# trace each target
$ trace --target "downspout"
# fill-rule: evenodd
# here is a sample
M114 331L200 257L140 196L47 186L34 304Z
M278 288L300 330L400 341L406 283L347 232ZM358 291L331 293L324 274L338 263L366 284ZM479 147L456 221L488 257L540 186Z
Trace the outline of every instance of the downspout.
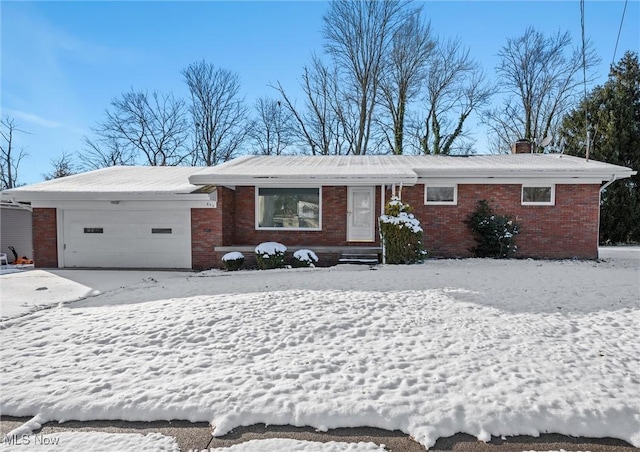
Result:
M614 174L610 180L601 187L600 188L599 192L601 195L603 191L610 185L615 181L617 180L617 176Z
M599 189L598 210L598 215L596 243L596 249L599 249L599 237L600 231L601 209L601 197L604 190L615 181L617 180L617 176L614 174L611 179L607 182ZM599 257L599 250L598 252L598 259Z

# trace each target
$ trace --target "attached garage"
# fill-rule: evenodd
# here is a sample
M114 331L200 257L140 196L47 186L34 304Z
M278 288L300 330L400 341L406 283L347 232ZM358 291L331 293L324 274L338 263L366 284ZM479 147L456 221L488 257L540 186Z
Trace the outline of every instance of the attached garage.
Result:
M18 201L29 200L33 209L34 253L36 267L81 268L132 268L191 269L198 266L198 253L206 254L207 250L192 244L193 229L192 220L194 211L212 212L217 204L215 187L191 185L188 180L189 176L202 170L194 167L111 167L2 192L3 200ZM211 216L201 213L195 216L200 220L198 234L202 236L215 233L205 220Z
M63 261L65 267L134 268L191 268L191 247L190 214L189 209L152 211L126 210L122 209L117 211L111 210L62 210L63 236Z

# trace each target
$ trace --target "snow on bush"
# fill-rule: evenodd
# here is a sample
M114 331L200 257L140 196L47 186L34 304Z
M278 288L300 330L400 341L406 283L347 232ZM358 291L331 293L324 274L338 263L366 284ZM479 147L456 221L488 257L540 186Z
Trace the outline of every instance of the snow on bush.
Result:
M262 242L255 249L256 260L260 269L271 269L284 267L284 257L287 249L285 245L277 242Z
M385 206L385 214L379 218L383 244L385 248L386 263L395 264L401 264L414 263L423 259L426 253L423 249L422 242L423 230L418 219L411 212L412 210L409 204L403 203L399 198L394 196Z
M312 251L308 249L301 249L294 252L293 257L293 267L314 267L319 260L316 254Z
M466 220L466 224L470 227L473 232L477 245L469 250L477 257L502 258L513 257L518 249L514 239L519 232L519 225L507 216L501 215L496 215L486 200L480 200L477 207Z
M239 269L242 265L245 259L243 254L239 252L232 252L225 254L222 258L223 265L226 270L231 271L235 271Z

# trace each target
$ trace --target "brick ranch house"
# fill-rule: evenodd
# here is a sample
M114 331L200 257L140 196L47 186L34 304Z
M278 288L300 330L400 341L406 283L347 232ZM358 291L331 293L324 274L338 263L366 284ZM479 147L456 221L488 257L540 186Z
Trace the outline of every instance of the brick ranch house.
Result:
M202 269L219 267L221 256L232 250L250 254L258 242L279 241L291 251L301 248L314 249L325 265L338 262L338 258L352 252L380 252L377 218L383 211L384 205L394 193L411 204L424 229L424 245L432 257L468 257L474 241L464 221L482 198L488 200L497 213L510 215L521 224L518 257L597 259L600 192L615 181L636 174L629 168L558 154L515 154L508 155L446 156L245 156L214 167L113 167L4 191L2 201L30 202L33 210L33 242L36 267L167 268Z

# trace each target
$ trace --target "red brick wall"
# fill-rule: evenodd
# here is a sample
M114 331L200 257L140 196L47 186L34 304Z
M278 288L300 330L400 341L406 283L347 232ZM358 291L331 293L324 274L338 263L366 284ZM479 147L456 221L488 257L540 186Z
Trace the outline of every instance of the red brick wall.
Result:
M411 204L425 231L425 246L431 257L471 257L469 249L475 245L472 235L464 221L476 207L479 200L486 199L497 213L509 215L521 224L521 231L517 238L519 250L516 257L561 258L597 258L599 199L599 185L556 185L555 206L521 206L521 184L504 185L471 184L458 186L458 206L424 206L424 185L402 188L403 200ZM375 243L351 243L346 241L347 187L322 187L322 231L256 231L255 226L255 187L244 186L234 189L218 188L218 207L214 209L192 209L192 251L193 267L197 269L219 267L221 253L213 253L214 246L255 245L265 241L278 241L291 248L297 247L362 245L369 246L379 244L377 226ZM376 186L376 216L380 210L380 189ZM389 200L392 194L388 191L384 199Z
M233 244L225 241L224 245L257 245L262 242L269 241L276 241L284 244L289 247L302 246L355 246L359 245L372 246L378 243L378 235L377 224L375 234L376 242L347 242L347 187L330 187L326 186L322 188L322 231L293 231L255 230L255 188L248 186L238 186L235 191L235 223L233 239ZM380 189L376 186L376 195L375 212L376 218L380 210Z
M34 208L32 214L34 261L35 267L40 268L58 268L57 234L57 214L55 208Z
M221 244L222 240L222 233L221 210L218 204L218 208L191 208L192 268L198 270L209 269L219 266L214 252L214 247Z
M462 185L458 186L458 206L424 206L424 185L403 188L403 201L410 203L414 208L414 212L423 224L425 246L432 257L471 257L469 250L475 243L467 226L464 221L476 207L479 200L486 199L498 214L509 215L521 224L521 230L516 240L518 247L517 257L560 258L597 258L598 229L599 219L599 185L556 185L555 206L521 206L521 185L486 185L482 184Z

